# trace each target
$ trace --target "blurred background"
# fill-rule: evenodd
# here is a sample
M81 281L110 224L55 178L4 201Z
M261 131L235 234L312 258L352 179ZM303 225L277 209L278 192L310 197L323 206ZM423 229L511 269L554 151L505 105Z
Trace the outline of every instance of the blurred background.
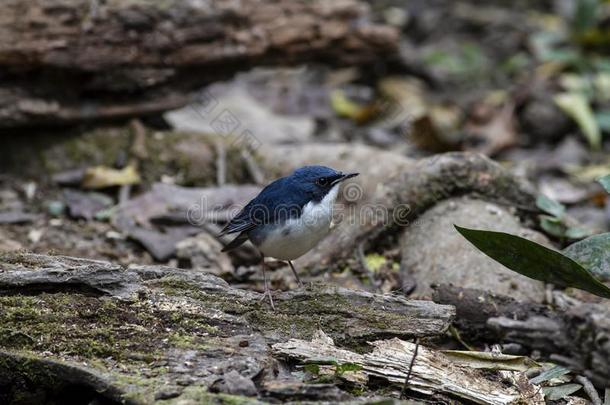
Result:
M569 220L546 215L534 226L560 245L608 230L610 212L606 193L593 180L610 170L610 56L610 3L600 0L510 1L388 1L370 2L206 1L162 2L104 0L76 1L3 1L0 22L0 166L0 250L66 254L117 261L124 264L162 262L191 268L195 251L224 274L253 264L246 251L231 257L211 253L220 246L213 236L215 221L207 221L208 237L192 240L203 224L193 227L184 216L210 186L225 209L215 213L221 223L228 215L227 205L245 202L269 181L292 170L297 155L303 164L323 161L345 170L339 154L333 160L311 151L321 144L363 145L414 160L449 151L479 151L530 180L542 194L566 206ZM363 174L392 163L375 157L356 162ZM294 151L282 160L283 151Z

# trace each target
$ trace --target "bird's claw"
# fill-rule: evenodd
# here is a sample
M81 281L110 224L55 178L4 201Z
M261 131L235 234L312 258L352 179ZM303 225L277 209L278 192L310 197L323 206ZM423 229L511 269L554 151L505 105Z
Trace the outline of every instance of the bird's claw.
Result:
M259 300L259 302L264 300L267 296L269 298L269 302L271 307L273 311L275 311L275 307L273 299L271 290L267 289L266 289L262 296Z

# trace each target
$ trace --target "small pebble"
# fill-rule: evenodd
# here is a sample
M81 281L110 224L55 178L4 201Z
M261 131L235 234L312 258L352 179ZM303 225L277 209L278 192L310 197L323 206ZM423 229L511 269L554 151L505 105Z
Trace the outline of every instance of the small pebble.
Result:
M62 201L54 200L55 201L50 201L47 205L47 210L49 214L55 217L61 216L64 212L66 207L64 203Z

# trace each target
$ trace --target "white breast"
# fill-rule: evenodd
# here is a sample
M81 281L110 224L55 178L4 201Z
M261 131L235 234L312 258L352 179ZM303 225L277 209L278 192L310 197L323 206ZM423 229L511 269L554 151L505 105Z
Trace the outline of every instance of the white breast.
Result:
M303 207L301 217L297 219L290 219L286 223L269 234L261 245L259 245L259 250L266 256L273 257L282 260L292 260L298 258L311 249L323 238L326 236L329 231L332 220L333 210L333 206L338 194L340 184L336 184L329 192L319 203L311 202Z

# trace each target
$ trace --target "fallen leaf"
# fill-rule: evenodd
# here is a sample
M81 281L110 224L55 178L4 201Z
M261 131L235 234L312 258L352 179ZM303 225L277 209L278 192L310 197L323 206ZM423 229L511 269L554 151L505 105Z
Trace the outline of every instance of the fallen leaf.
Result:
M332 92L330 97L331 101L331 105L333 109L338 116L349 118L359 124L362 124L370 120L377 115L378 111L377 107L373 105L361 105L349 99L342 90L336 90Z
M0 212L0 224L20 224L31 223L38 217L34 214L28 213L20 211L10 211L6 212Z
M610 174L607 175L599 178L598 181L604 188L609 194L610 192Z
M116 186L136 184L141 182L140 176L134 165L129 165L122 169L115 169L103 166L90 167L86 169L82 180L81 185L83 188L98 189Z
M518 140L516 128L513 103L507 102L500 108L482 107L480 108L492 108L487 119L481 122L477 119L472 117L465 127L467 134L466 143L474 146L466 148L491 156L495 155L499 152L515 145Z
M381 115L380 121L382 126L399 127L404 131L411 141L421 148L433 152L444 152L457 149L462 138L455 135L462 118L462 112L456 105L433 103L427 100L423 83L415 79L407 79L395 77L386 77L378 82L378 90L384 101L380 109Z
M500 353L471 351L443 350L442 352L454 362L460 365L472 368L481 369L500 370L525 371L533 367L539 367L538 363L526 356L510 355Z
M570 384L566 384L557 386L549 387L543 387L542 390L545 395L545 399L549 401L556 401L562 399L579 390L583 387L579 384L572 383Z
M95 214L109 207L113 204L113 199L104 194L95 192L85 192L69 189L64 189L64 200L68 209L69 215L74 218L83 218L89 220L94 218Z
M598 150L601 146L601 133L598 125L588 100L586 96L578 92L573 92L571 93L563 93L557 94L554 98L555 103L570 117L576 122L587 139L591 147Z
M536 204L538 208L547 213L555 217L560 218L565 214L565 206L562 204L542 194L537 197Z
M570 370L562 366L556 366L544 371L534 378L530 379L530 383L535 384L540 384L549 380L558 378L566 374L570 373Z

